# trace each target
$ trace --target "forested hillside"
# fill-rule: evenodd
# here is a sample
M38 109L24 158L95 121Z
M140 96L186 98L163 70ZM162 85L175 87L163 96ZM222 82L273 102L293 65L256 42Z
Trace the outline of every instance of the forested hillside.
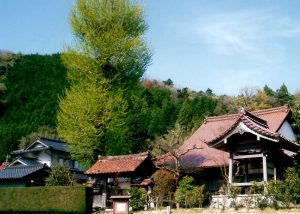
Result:
M126 96L126 113L123 125L117 129L119 133L118 137L123 139L117 139L109 132L105 133L105 137L101 140L104 146L101 155L114 154L134 153L152 149L155 141L174 128L175 124L179 124L183 134L188 135L201 124L205 116L218 115L237 112L240 107L244 107L250 110L262 109L287 104L295 105L299 99L299 94L290 94L284 83L278 90L273 90L266 85L263 89L251 88L241 89L239 96L216 95L209 89L204 91L196 92L187 88L179 89L174 86L172 80L160 81L145 79L130 92L130 96ZM13 149L17 149L20 144L23 146L38 134L56 138L57 117L59 98L64 96L64 92L68 88L67 73L60 54L48 55L39 55L11 55L0 59L1 66L0 98L1 102L0 135L0 156L2 161ZM122 144L117 142L122 140Z
M58 98L63 95L63 93L67 86L66 74L66 70L61 61L59 53L52 55L14 55L13 65L2 67L1 82L2 86L0 95L2 100L1 105L0 132L0 153L1 159L8 154L14 149L17 149L21 139L30 133L38 131L39 128L43 127L50 130L56 128L56 115L58 103ZM8 65L5 63L6 58L1 61L1 65Z

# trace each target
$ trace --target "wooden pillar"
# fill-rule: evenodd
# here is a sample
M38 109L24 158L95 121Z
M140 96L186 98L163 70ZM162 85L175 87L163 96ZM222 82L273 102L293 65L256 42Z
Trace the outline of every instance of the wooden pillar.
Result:
M245 182L248 182L248 159L245 159Z
M233 183L232 182L233 170L233 155L230 151L229 160L229 165L228 180L229 184Z
M263 165L263 178L264 184L266 184L268 180L267 173L267 157L266 153L263 153L263 159L262 157Z

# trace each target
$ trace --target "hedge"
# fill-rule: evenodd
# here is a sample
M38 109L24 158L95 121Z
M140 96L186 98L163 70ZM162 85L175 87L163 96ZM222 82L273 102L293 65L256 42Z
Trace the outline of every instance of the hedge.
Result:
M79 186L51 186L47 187L38 187L16 188L0 188L0 213L4 212L9 213L7 212L35 213L33 212L40 213L91 213L92 205L92 189L87 187Z

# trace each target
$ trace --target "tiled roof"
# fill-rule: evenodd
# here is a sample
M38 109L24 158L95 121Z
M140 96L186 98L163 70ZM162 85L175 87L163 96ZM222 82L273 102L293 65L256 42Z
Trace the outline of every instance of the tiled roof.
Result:
M39 137L27 147L24 149L13 151L13 154L22 154L27 152L40 151L42 150L53 149L53 150L66 152L70 149L69 148L67 144L60 141L46 138L42 137ZM43 147L34 147L35 143L36 144L39 143L40 143L44 145Z
M182 154L185 153L185 154L180 157L179 161L180 163L180 168L185 170L197 168L205 168L220 167L226 165L228 165L228 153L214 148L210 148L206 143L198 143L198 145L193 148L187 147L185 145L181 146L178 150L178 155L182 150ZM156 164L159 166L165 166L170 167L174 169L175 168L175 164L174 160L170 154L169 153L160 157L156 160ZM186 153L185 152L188 150L190 150Z
M19 179L31 174L45 168L46 166L43 164L39 164L37 165L27 166L9 167L6 168L0 171L0 180L3 179Z
M223 115L225 116L210 117L206 118L204 122L200 127L187 141L184 145L184 147L190 147L197 144L205 142L205 143L209 143L222 136L235 126L242 119L249 127L250 128L259 127L258 131L262 133L266 132L266 134L272 135L278 131L290 112L290 109L286 106L262 110L250 112L255 116L265 121L268 128L266 128L261 125L252 118L250 119L248 113L247 115L241 114Z
M38 140L39 141L41 142L50 148L55 150L62 151L68 151L68 149L69 149L67 144L57 140L54 140L42 137L39 137Z
M19 162L24 165L37 165L42 163L40 162L39 162L37 158L32 158L22 157L20 156L18 157L13 161L12 162L9 166L11 167L12 166L16 163Z
M150 153L147 152L143 153L135 154L131 155L115 156L109 156L100 158L91 168L86 171L86 174L106 174L115 173L134 172L149 156L149 154Z
M286 106L280 107L256 111L250 112L243 110L238 114L226 115L206 118L203 123L183 145L177 150L183 152L191 150L181 157L180 163L183 168L214 167L227 164L228 154L229 153L209 147L208 145L221 139L232 131L241 121L250 129L264 136L272 138L279 138L284 141L288 141L277 132L283 123L291 113L290 109ZM170 158L166 156L161 158L157 161L161 164L164 158L165 159L172 162ZM202 148L200 149L192 149L194 148Z

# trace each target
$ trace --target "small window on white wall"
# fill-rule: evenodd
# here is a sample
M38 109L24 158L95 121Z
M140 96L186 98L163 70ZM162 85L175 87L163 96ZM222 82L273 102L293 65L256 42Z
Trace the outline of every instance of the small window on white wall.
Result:
M64 164L64 159L63 158L59 158L59 164L62 165Z

